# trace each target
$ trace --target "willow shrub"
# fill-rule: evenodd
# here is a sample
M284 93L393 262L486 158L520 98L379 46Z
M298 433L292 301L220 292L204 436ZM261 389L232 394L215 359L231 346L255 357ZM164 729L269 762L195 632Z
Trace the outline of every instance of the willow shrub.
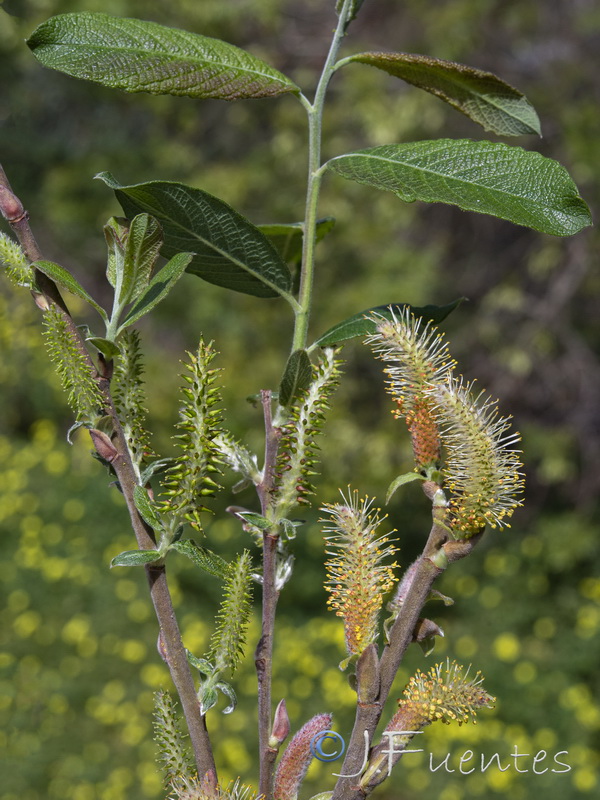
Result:
M168 667L183 713L184 725L178 720L176 703L164 690L155 696L155 732L170 794L182 798L246 798L255 791L239 782L220 784L207 717L236 711L236 672L246 649L254 596L261 597L261 630L256 647L258 750L255 764L260 795L268 800L295 800L312 759L328 760L331 741L340 742L330 711L318 713L293 732L284 697L273 698L275 618L279 595L293 575L295 538L302 535L302 510L314 500L327 413L342 375L343 343L362 336L383 364L396 418L407 427L414 455L414 471L391 478L386 503L407 481L420 481L433 519L420 556L399 577L395 541L373 501L351 486L321 505L329 608L343 621L345 651L339 667L347 672L357 716L337 781L318 796L342 800L363 798L386 780L417 734L436 721L465 723L494 702L480 675L450 660L416 671L391 716L384 707L408 646L417 641L428 655L443 630L422 612L429 599L452 603L433 584L452 563L470 555L487 528L504 528L521 502L524 482L516 434L494 400L462 378L437 325L461 303L414 308L396 298L378 308L348 310L351 315L315 337L310 326L317 245L333 226L332 218L318 216L321 181L339 177L394 194L402 201L443 202L557 236L573 235L590 223L589 211L564 167L540 154L497 142L447 139L389 144L339 154L323 162L321 121L331 78L349 65L368 65L439 97L494 135L540 134L539 118L523 94L491 73L424 55L378 52L338 54L363 0L345 0L336 4L338 20L312 101L293 80L250 53L220 40L152 23L95 13L62 14L39 25L27 43L42 65L119 90L236 101L289 95L307 114L308 168L304 219L257 226L226 203L202 189L164 180L125 186L108 171L97 176L114 194L124 213L104 225L112 306L103 308L65 267L42 258L23 206L3 174L0 201L15 238L1 237L1 254L11 281L30 290L43 316L45 343L74 415L72 430L87 428L96 458L106 466L125 502L137 546L112 557L111 567L144 569L159 627L157 650ZM288 351L278 387L264 388L254 400L264 427L264 453L259 456L225 429L220 397L227 369L219 364L216 345L200 336L198 347L187 355L173 458L156 452L147 429L143 373L143 349L136 324L160 303L185 275L261 299L277 299L282 307L281 348ZM223 584L223 600L203 652L192 652L184 646L171 598L166 563L182 556ZM226 509L239 521L239 553L227 561L220 553L209 514L225 469L239 473L234 492L254 486L256 501ZM72 293L98 313L94 327L77 325L61 293Z

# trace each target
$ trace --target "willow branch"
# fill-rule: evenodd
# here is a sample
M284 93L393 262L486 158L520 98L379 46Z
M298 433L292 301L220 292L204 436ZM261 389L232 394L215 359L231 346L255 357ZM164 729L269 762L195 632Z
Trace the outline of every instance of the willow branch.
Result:
M168 586L165 567L148 565L145 569L171 676L181 701L193 748L199 776L206 776L208 785L216 783L215 764L204 718L200 715L195 686L178 626ZM72 318L56 284L40 271L36 271L36 290L32 292L39 309L46 310L53 304L59 310L74 336L74 340L87 361L90 371L100 388L113 426L111 464L116 474L125 499L136 541L140 549L154 549L155 541L152 530L144 523L135 506L133 495L137 481L126 439L110 391L110 367L102 363L100 372L89 353L79 330ZM14 232L28 259L34 263L42 258L29 223L28 214L18 197L14 194L4 171L0 165L0 210ZM91 436L95 446L98 440Z
M255 651L255 662L258 684L258 701L259 765L259 791L264 800L270 800L272 793L273 771L276 753L269 745L271 727L273 639L274 633L276 608L279 594L275 584L278 537L275 532L266 529L263 533L262 617L261 637ZM257 489L261 503L261 508L263 515L267 513L273 485L280 433L272 424L271 401L271 391L262 390L261 395L265 428L265 456L263 478Z

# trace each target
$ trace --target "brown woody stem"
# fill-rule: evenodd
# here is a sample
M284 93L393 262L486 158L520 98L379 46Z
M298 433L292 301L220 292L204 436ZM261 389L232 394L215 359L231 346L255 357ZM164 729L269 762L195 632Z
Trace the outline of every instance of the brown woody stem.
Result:
M261 637L256 647L255 662L258 684L259 779L259 791L264 800L271 800L272 794L273 774L276 752L269 745L271 729L271 699L273 643L276 610L279 594L275 584L278 537L274 531L267 530L263 532L262 619ZM271 392L263 390L261 394L265 427L265 461L262 481L257 487L262 513L266 515L271 498L271 490L273 486L280 434L279 430L273 427L271 409Z

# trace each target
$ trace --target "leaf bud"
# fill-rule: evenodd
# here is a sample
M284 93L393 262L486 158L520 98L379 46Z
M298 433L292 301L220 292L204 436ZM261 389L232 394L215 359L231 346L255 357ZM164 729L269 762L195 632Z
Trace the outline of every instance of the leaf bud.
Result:
M285 699L282 699L279 703L275 712L273 725L271 735L269 739L269 747L273 749L278 750L280 746L288 736L290 731L290 721L287 711Z

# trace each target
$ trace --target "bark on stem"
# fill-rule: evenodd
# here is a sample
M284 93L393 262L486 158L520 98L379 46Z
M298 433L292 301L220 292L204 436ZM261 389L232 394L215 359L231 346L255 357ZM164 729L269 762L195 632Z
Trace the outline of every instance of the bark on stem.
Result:
M165 567L146 566L146 571L150 592L166 653L170 673L181 702L189 732L199 777L205 777L207 787L216 786L216 773L213 755L204 718L200 715L195 686L181 638L168 586ZM58 308L75 336L80 350L84 354L90 369L102 392L114 428L112 441L118 454L112 462L124 496L139 549L152 549L156 546L153 534L140 517L135 506L133 495L136 479L125 436L112 399L108 376L98 371L56 285L42 273L36 270L36 283L41 293L33 292L37 305L43 309L52 304ZM30 227L27 212L13 191L4 171L0 165L0 209L10 225L29 260L33 262L41 259L41 254Z
M279 595L275 583L278 537L274 531L266 530L263 534L262 626L261 635L255 654L255 662L258 684L259 779L259 791L264 800L272 800L273 770L276 754L269 745L271 726L271 695L273 642L276 608ZM271 401L271 392L264 389L261 393L265 430L265 458L262 482L257 486L263 516L267 513L272 489L280 435L279 431L272 424Z

